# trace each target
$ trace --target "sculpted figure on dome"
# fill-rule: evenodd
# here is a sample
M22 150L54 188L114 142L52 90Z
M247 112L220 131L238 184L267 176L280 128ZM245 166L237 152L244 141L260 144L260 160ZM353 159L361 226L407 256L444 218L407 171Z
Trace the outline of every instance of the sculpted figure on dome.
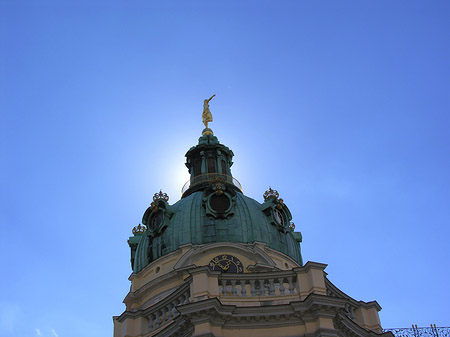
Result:
M211 113L209 109L209 103L212 98L216 96L214 95L209 98L210 99L205 99L204 102L203 109L202 120L206 128L208 128L208 123L213 121L213 118Z

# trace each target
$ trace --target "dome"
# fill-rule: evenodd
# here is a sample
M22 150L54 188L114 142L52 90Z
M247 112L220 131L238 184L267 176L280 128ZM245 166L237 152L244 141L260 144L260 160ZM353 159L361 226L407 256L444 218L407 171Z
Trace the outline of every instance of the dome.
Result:
M182 199L171 206L168 202L168 196L162 192L155 194L152 204L145 212L142 222L145 226L142 230L136 231L129 241L132 252L132 262L133 272L137 273L151 262L174 251L187 244L202 245L221 242L245 243L264 242L268 247L289 256L302 266L302 259L300 251L301 233L293 231L293 227L290 221L292 217L289 210L277 193L271 189L264 194L264 204L244 195L237 180L231 177L232 151L218 142L215 136L208 134L200 137L199 144L188 151L186 164L191 174L190 181L184 186Z

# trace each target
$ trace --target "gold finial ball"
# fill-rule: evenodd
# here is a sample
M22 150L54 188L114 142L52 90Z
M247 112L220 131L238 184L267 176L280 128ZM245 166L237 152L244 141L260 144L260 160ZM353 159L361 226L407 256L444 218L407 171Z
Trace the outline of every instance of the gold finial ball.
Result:
M202 136L205 135L213 135L213 131L209 128L205 128L202 132Z

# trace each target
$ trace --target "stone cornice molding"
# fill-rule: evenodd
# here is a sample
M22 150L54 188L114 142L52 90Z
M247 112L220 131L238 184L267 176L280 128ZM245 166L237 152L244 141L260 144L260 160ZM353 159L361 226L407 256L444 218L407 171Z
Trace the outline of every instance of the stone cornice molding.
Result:
M251 259L256 260L256 264L260 264L267 268L276 268L276 264L264 250L266 249L266 244L257 242L249 244L226 242L217 242L215 243L200 245L192 245L190 249L181 257L175 265L173 269L183 269L187 266L195 266L194 260L199 256L203 255L207 252L212 252L217 251L217 253L221 253L225 251L237 252L245 256L252 255ZM185 249L189 247L183 246L181 247ZM288 259L293 261L291 258Z
M129 277L129 281L133 281L135 277L139 277L146 274L146 272L147 272L159 264L164 260L168 260L174 256L179 255L182 250L178 249L157 259L153 261L148 264L141 270L137 273L131 273Z
M180 313L185 319L197 324L206 322L226 328L239 328L246 327L251 322L253 327L272 327L303 324L307 321L313 321L319 317L333 318L342 310L345 308L345 299L331 298L323 295L311 294L303 301L298 301L287 304L244 307L232 305L224 305L218 298L213 298L179 306L177 308Z
M311 293L302 301L291 302L291 305L295 307L297 311L304 311L308 310L312 308L330 308L341 309L345 308L346 303L345 299L335 298L323 295Z
M375 337L381 335L361 327L346 314L346 307L351 298L325 296L320 294L311 293L302 301L292 301L288 304L253 306L239 306L222 303L220 299L216 297L189 303L180 304L173 308L180 314L157 329L153 330L148 336L188 336L194 325L206 323L228 329L239 329L246 328L250 324L255 328L275 328L285 326L302 325L308 322L313 322L320 318L332 319L337 329L349 337ZM121 322L128 318L134 319L140 317L148 318L177 300L180 296L189 291L194 275L205 273L209 276L217 276L219 272L210 271L208 266L189 270L190 275L178 289L156 304L145 310L126 311L116 319ZM309 335L309 337L320 336L339 336L338 332L334 330L321 329ZM274 277L281 277L279 272L270 273L257 273L261 278ZM323 268L322 264L314 265L310 264L309 268ZM375 301L366 304L372 307L378 305ZM246 277L246 274L232 276ZM393 337L388 332L385 337ZM222 277L229 277L222 273ZM295 272L290 270L287 274Z
M123 322L126 318L147 317L152 313L160 310L167 305L175 300L179 297L184 293L189 290L192 279L192 277L188 277L188 278L184 280L183 284L174 291L169 295L162 300L146 309L144 309L133 311L126 311L121 314L117 319L119 322Z
M183 273L176 271L172 271L168 273L161 276L150 281L135 291L134 292L130 291L126 296L123 302L126 304L131 301L133 301L139 298L144 296L156 287L163 285L167 281L174 279L178 279L181 283L183 280Z
M162 329L149 335L149 336L168 337L183 337L192 336L194 332L194 325L186 320L181 316L174 317L173 323Z
M354 306L355 307L363 307L367 309L374 308L378 311L382 309L378 302L374 301L367 302L361 301L357 301L342 291L338 288L326 277L325 278L325 282L327 290L327 295L330 297L342 298L345 299L350 302L350 304Z
M327 266L327 264L319 263L317 262L309 261L302 267L293 268L294 270L295 271L299 273L306 273L310 271L311 269L315 269L324 271L324 270Z
M320 328L315 331L316 332L305 334L304 337L341 337L341 336L336 330Z
M297 266L300 264L291 257L279 251L269 247L264 243L257 241L256 240L253 244L258 247L259 246L268 252L277 256L278 256L284 260L288 260L291 265Z
M386 333L379 334L373 331L363 328L356 323L351 319L344 314L340 312L334 319L334 324L336 328L343 332L345 336L354 337L362 337L360 336L369 337L377 337L381 336L392 337L393 335Z
M289 304L283 305L266 306L260 307L238 307L234 305L224 305L216 298L212 298L205 300L180 306L179 305L178 310L185 319L197 324L208 322L213 325L231 329L247 327L250 322L253 327L273 327L299 324L303 323L300 317L295 316L295 311Z
M208 266L197 267L194 266L186 270L190 275L194 275L206 273L208 277L221 275L221 272L219 271L211 271Z

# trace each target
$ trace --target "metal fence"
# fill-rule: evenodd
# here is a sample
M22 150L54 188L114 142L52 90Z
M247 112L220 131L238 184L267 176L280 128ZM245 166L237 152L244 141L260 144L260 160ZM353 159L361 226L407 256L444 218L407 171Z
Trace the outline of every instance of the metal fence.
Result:
M435 324L431 324L430 327L417 327L417 325L414 325L410 328L402 328L384 329L383 332L391 332L397 337L450 337L450 327L438 327L437 328Z

